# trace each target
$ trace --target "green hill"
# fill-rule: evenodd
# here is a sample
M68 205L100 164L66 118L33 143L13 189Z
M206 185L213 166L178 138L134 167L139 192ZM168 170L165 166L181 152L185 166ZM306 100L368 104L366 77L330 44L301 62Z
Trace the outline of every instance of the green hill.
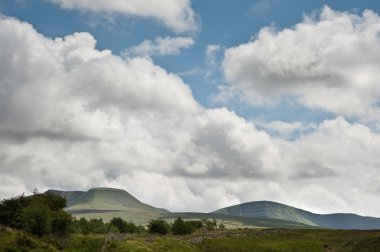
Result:
M315 227L301 223L290 221L277 219L254 217L236 216L228 215L213 213L204 213L186 212L181 213L171 213L164 216L163 218L169 221L174 221L178 216L186 220L215 219L218 224L222 223L228 228L276 228L299 229L311 229L315 228Z
M380 218L366 217L353 214L327 214L325 215L312 213L307 211L279 203L267 201L258 201L254 202L250 202L237 205L220 209L212 213L222 214L230 216L252 217L259 218L269 218L301 223L308 225L328 228L341 229L380 229Z
M211 213L172 213L164 209L154 207L147 204L143 203L124 190L109 188L94 188L87 191L67 191L49 190L48 192L57 194L67 198L68 204L66 211L77 217L96 218L101 218L106 221L110 220L114 217L120 217L128 221L131 220L137 224L141 224L145 225L149 220L157 218L165 218L170 221L179 216L185 219L200 219L205 218L210 219L214 218L230 227L271 227L300 228L321 227L339 229L380 229L380 218L365 217L353 214L331 214L323 215L313 213L286 205L269 201L264 201L250 202L220 209Z
M67 191L49 190L48 192L57 194L67 198L68 204L66 211L77 217L96 218L101 218L107 221L115 217L120 217L126 220L132 220L137 224L144 224L151 219L163 216L170 212L164 209L157 208L141 202L126 191L118 189L108 188L93 188L86 192L82 191Z
M228 216L221 214L197 213L171 213L167 210L154 207L143 203L124 190L109 188L94 188L87 191L67 191L49 190L48 192L57 194L67 198L68 204L66 211L77 217L94 218L101 218L106 221L110 220L114 217L120 217L126 220L131 220L138 224L146 224L150 219L163 218L172 221L179 216L185 219L217 219L218 223L223 223L228 227L273 227L296 228L306 228L310 226L292 221L282 220L276 220L265 218L256 218L233 216Z

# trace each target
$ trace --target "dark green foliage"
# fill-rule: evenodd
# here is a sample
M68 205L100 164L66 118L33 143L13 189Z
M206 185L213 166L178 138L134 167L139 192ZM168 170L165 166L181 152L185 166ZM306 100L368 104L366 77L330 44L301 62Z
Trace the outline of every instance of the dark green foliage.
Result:
M117 218L119 217L111 219L110 224L115 226L121 231L125 229L126 223L122 218Z
M168 234L169 230L170 232L170 227L168 223L164 220L160 219L155 219L157 220L150 220L148 225L148 229L149 233L164 235Z
M52 231L61 236L67 234L71 223L71 216L63 211L63 209L66 205L66 199L54 194L40 194L36 192L30 196L21 195L21 196L1 201L0 206L0 224L15 228L23 229L33 234L40 236L50 233Z
M61 210L54 212L52 215L52 219L51 224L52 228L52 232L56 234L60 237L64 236L69 233L71 224L72 224L72 216L62 210Z
M85 234L86 235L91 233L92 234L104 234L108 232L109 226L108 224L104 223L102 219L93 219L87 220L86 218L82 217L83 218L73 220L72 228L72 232L77 233Z
M193 227L191 223L183 221L180 216L174 222L172 226L172 233L175 235L181 235L190 234L195 231L196 228L194 226Z
M67 203L67 202L66 198L62 197L52 193L44 193L42 194L34 194L32 197L33 200L36 200L43 204L48 206L49 207L51 211L57 211L61 210L66 207Z
M89 234L91 230L91 227L88 220L86 218L82 217L82 219L81 217L78 223L80 228L80 232L83 234Z
M99 219L90 219L89 223L90 229L90 233L95 234L103 234L107 233L109 225L106 222L105 224L101 218Z
M127 222L122 219L123 218L116 217L118 218L114 217L110 222L110 224L117 227L121 233L137 233L138 230L137 229L136 225L132 222Z
M9 199L5 199L0 202L0 224L11 227L16 228L22 228L22 213L24 208L31 202L31 198L23 195Z
M217 223L215 219L214 219L211 221L206 219L202 219L203 227L208 230L211 231L211 230L215 230L217 227Z
M132 222L126 222L125 229L121 232L126 233L137 233L138 231L137 226Z
M188 223L196 229L201 229L203 226L202 221L191 220L189 221L185 221Z
M218 230L225 230L225 225L222 223L220 223L218 228L220 229Z
M33 234L40 236L50 233L51 229L51 213L49 207L45 205L41 205L36 202L32 202L32 203L27 206L27 207L23 209L22 218L23 229Z

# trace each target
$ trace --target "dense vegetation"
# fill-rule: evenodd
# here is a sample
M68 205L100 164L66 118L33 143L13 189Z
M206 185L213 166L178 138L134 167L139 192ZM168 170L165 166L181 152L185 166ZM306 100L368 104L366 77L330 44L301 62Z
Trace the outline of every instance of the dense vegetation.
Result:
M30 196L21 196L0 201L0 251L14 252L21 251L51 251L82 252L99 251L103 248L107 251L206 251L210 252L217 251L304 251L317 252L332 251L343 252L380 251L380 231L354 231L309 229L227 229L222 222L218 224L215 219L185 220L178 216L172 224L160 218L150 220L146 228L117 217L112 218L108 224L101 219L74 218L63 210L66 205L66 199L54 194L46 193L42 194L36 193ZM105 241L105 234L112 232L112 240L109 235Z
M66 205L66 199L56 195L47 193L45 194L40 194L36 192L30 196L25 196L23 195L9 199L6 199L0 202L0 224L14 228L21 229L41 237L42 235L46 234L53 233L59 236L63 236L69 232L69 229L72 222L72 218L70 214L66 213L63 209Z
M180 251L197 252L201 251L210 252L227 252L244 251L267 252L324 252L328 251L343 252L375 252L380 251L380 231L355 231L333 230L297 230L275 229L235 229L237 230L213 231L207 231L197 232L191 235L181 236L139 236L131 238L127 240L117 240L111 241L108 245L108 251L133 251L156 252L171 251L176 252Z

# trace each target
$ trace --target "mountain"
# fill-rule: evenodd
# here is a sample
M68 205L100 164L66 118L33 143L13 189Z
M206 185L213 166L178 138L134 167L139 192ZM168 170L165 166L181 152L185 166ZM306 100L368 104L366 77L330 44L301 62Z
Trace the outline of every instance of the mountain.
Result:
M171 221L180 216L184 219L216 219L218 223L222 222L229 227L272 227L295 228L317 228L321 227L325 228L342 229L380 229L380 218L366 217L353 214L344 214L340 213L323 215L310 212L279 203L268 201L262 201L250 202L224 208L218 210L211 213L172 213L167 210L159 208L143 203L127 192L123 190L111 188L94 188L87 191L66 191L50 190L46 192L57 194L66 198L68 203L66 211L77 217L96 218L101 218L107 221L115 217L120 217L126 220L132 220L137 224L146 224L149 220L157 218L164 218Z
M236 216L228 215L213 213L206 213L186 212L174 213L170 213L162 217L163 218L170 222L174 221L176 218L180 217L185 220L190 220L215 219L219 224L222 223L228 228L275 228L298 229L315 229L315 227L301 223L283 220L266 218L252 217Z
M126 220L132 220L137 224L146 224L150 219L163 218L169 221L173 221L179 216L185 219L216 219L219 223L223 222L227 227L267 227L290 228L310 228L310 226L300 223L282 220L274 220L266 218L257 218L233 216L229 216L222 214L200 213L172 213L164 209L157 208L143 203L124 190L109 188L94 188L87 191L70 191L48 190L47 193L53 193L66 198L68 204L65 210L78 218L82 217L89 218L101 218L106 221L110 220L114 217L120 217Z
M140 224L145 223L151 219L163 216L170 212L164 209L157 208L141 202L126 191L120 189L108 188L94 188L87 191L68 191L48 190L47 193L53 193L61 196L66 197L68 203L67 206L66 211L77 217L96 218L102 218L107 221L114 217L121 217L126 220L133 220L135 223Z
M380 229L380 218L365 217L354 214L344 214L340 213L332 214L317 214L275 202L267 201L257 201L255 202L250 202L224 208L215 211L212 213L233 216L263 218L267 218L283 220L300 223L313 226L320 227L338 229Z

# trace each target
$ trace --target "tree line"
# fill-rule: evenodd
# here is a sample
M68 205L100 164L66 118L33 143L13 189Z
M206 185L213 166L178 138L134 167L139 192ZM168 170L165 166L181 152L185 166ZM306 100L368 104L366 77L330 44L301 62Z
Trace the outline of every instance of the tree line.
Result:
M104 234L108 232L121 233L135 233L140 234L146 232L153 234L166 235L166 234L181 235L191 234L199 229L213 230L218 228L224 229L223 222L218 226L215 219L211 220L204 219L202 220L193 220L185 221L179 217L171 224L162 219L156 219L150 220L146 228L143 226L134 224L132 221L126 221L118 217L112 218L108 224L101 219L92 219L88 220L85 218L76 219L70 214L64 211L67 204L67 199L53 193L41 193L35 192L29 196L22 195L8 199L5 199L0 202L0 224L11 228L20 229L40 237L47 234L53 234L62 237L70 233L93 234Z

